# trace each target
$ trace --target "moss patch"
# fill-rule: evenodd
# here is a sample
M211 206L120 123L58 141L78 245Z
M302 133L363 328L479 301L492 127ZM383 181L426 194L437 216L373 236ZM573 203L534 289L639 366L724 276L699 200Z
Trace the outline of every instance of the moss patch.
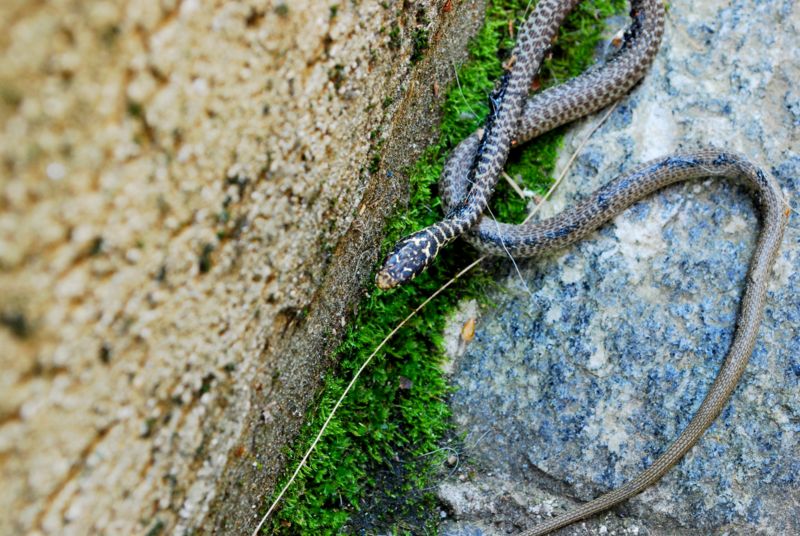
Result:
M441 466L446 453L436 454L441 439L449 428L448 385L438 366L443 357L440 343L445 317L464 298L481 298L491 280L486 273L476 271L448 289L401 330L368 367L335 416L308 463L286 495L281 508L263 530L268 534L387 533L430 533L436 531L435 497L428 487ZM411 193L408 209L389 224L383 247L386 252L401 236L429 225L442 216L436 186L446 155L461 140L481 125L489 109L487 97L502 73L502 63L509 56L514 43L509 20L518 28L525 17L528 0L489 0L484 27L470 46L470 60L458 70L459 84L446 91L439 142L427 149L410 173ZM475 257L466 245L455 244L412 284L387 292L369 290L339 350L339 367L326 378L318 401L288 458L287 471L292 472L350 379L372 350L406 315ZM623 0L596 0L578 7L562 28L552 53L540 73L542 87L577 75L589 65L603 29L603 18L624 12ZM549 185L563 133L560 128L512 152L506 170L512 177L521 176L522 187L541 191ZM506 221L519 221L524 217L525 205L502 180L492 203L495 215Z

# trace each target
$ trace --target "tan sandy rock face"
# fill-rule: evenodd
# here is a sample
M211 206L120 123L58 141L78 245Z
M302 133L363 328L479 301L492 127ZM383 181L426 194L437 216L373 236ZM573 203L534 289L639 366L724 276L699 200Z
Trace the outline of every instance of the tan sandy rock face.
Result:
M275 378L315 372L271 367L267 341L280 337L291 311L301 311L311 302L335 249L357 215L370 179L369 166L393 110L389 101L409 79L410 32L421 25L436 32L442 6L418 1L411 13L376 2L261 1L202 3L198 1L61 1L42 3L17 0L0 4L0 104L2 169L0 195L0 505L0 533L125 534L196 527L207 513L230 457L251 457L247 436L253 394ZM267 423L280 408L266 407L261 418Z

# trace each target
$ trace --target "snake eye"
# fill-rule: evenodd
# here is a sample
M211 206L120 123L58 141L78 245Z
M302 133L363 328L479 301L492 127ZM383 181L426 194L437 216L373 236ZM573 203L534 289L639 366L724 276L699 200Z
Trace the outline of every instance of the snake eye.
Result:
M383 267L376 276L376 285L382 289L389 289L411 280L424 270L438 252L439 246L429 231L424 229L401 240L387 258Z

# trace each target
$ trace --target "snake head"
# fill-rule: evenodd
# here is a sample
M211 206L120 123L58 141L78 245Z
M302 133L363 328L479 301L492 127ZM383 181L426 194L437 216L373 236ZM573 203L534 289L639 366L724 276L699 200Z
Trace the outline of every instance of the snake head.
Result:
M426 228L400 240L385 261L383 267L376 276L376 285L381 289L390 289L413 279L425 269L436 255L440 247L439 242L434 237L433 233Z

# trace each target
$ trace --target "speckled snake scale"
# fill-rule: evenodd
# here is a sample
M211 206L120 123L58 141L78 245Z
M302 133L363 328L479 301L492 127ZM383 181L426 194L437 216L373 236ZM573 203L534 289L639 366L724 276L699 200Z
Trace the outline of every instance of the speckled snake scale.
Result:
M462 235L480 250L494 255L530 256L561 248L584 237L635 202L668 185L686 180L714 176L740 180L754 193L761 216L761 229L750 265L733 340L727 356L709 392L686 428L651 466L620 487L565 514L546 521L523 534L527 536L542 535L602 511L637 494L658 481L695 444L720 413L735 388L753 350L763 312L769 276L779 249L788 215L781 192L773 178L738 154L714 150L672 155L648 162L606 184L580 203L554 217L542 221L518 225L500 223L483 216L514 139L519 144L556 127L603 108L623 96L646 73L658 50L663 32L664 8L659 0L631 0L631 22L620 49L610 60L567 82L532 96L528 94L534 77L561 23L579 0L540 0L521 30L513 54L513 68L505 75L492 99L493 111L485 126L457 146L445 166L439 186L447 213L443 220L398 242L375 281L380 288L390 288L409 280L424 270L445 244Z

